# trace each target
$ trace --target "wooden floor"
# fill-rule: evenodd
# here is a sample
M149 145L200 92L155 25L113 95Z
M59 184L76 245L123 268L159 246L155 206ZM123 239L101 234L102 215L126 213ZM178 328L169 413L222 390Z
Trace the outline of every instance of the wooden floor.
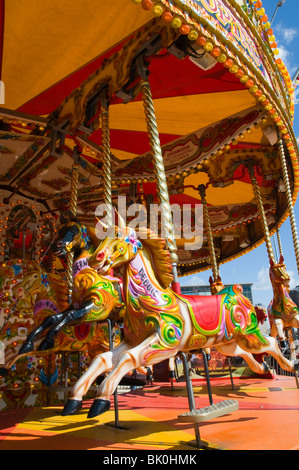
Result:
M193 425L179 422L178 415L189 411L185 383L175 383L172 391L170 383L161 383L119 395L119 428L115 428L114 413L113 409L103 415L93 419L87 419L87 413L92 401L84 402L84 407L76 416L61 417L61 407L32 408L4 411L0 411L0 450L72 450L149 450L183 451L191 449L197 451ZM299 450L299 391L294 378L285 378L279 376L272 380L255 378L245 379L234 379L235 390L232 390L230 381L226 379L212 379L213 403L230 398L239 401L239 409L230 414L200 424L200 435L203 442L208 449L241 450ZM205 381L193 380L196 408L202 408L209 405L209 401Z

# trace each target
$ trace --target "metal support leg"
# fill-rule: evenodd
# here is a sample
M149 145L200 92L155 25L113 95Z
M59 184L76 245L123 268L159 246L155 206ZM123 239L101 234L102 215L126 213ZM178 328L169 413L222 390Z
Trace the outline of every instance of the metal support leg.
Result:
M232 390L235 390L233 379L232 371L231 366L231 364L230 357L227 358L228 362L229 370L231 382L232 388Z
M290 357L292 361L296 360L296 349L294 341L295 339L294 329L292 328L287 328L285 331L285 333L287 340L290 352ZM295 369L294 374L297 388L299 388L298 371L296 370Z
M238 402L234 400L225 400L200 409L196 409L195 406L193 390L191 382L188 371L187 360L185 356L181 354L183 359L188 395L189 404L190 412L182 414L178 416L179 421L184 422L193 423L195 430L197 445L200 449L203 445L200 439L199 430L199 423L205 421L213 419L230 413L237 410L239 406ZM211 395L210 398L211 401Z
M189 407L190 411L194 411L196 409L193 390L192 383L192 382L189 375L189 370L187 358L185 353L181 353L181 355L183 362L184 372L186 383L188 399Z
M181 353L181 355L183 362L184 372L187 390L188 399L189 407L190 412L194 412L196 409L194 395L193 389L192 382L189 375L189 370L187 358L185 353ZM198 423L194 423L194 428L196 441L196 445L198 448L202 448L200 434L199 425Z
M213 405L212 391L211 388L210 378L208 364L206 352L204 350L200 351L202 352L204 363L205 372L206 376L208 392L209 396L210 405Z
M115 427L118 428L119 428L119 418L118 403L118 399L117 388L114 393L114 403L115 423ZM114 346L113 341L113 337L112 333L113 325L110 319L108 319L108 326L109 342L109 346L110 350L112 350Z

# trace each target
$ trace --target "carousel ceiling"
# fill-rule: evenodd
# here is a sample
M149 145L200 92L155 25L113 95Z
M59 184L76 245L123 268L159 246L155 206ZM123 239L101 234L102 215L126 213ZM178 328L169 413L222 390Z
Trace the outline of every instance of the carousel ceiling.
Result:
M137 202L146 205L150 202L158 202L156 180L152 160L142 98L134 72L134 60L145 51L171 203L180 205L189 204L194 208L202 202L198 186L205 185L206 193L217 258L220 263L240 255L263 241L263 233L247 167L253 163L270 229L274 231L286 216L287 204L277 148L278 136L271 105L266 106L257 95L259 80L264 88L264 78L257 79L246 62L245 72L258 81L247 85L237 72L197 46L188 51L186 35L159 16L129 0L106 1L92 0L86 5L80 1L19 0L17 9L9 2L0 0L3 39L1 79L5 85L5 103L0 110L0 188L5 196L3 204L10 204L14 197L37 202L47 214L58 215L69 207L74 151L79 151L79 185L77 214L84 223L94 225L96 206L103 201L103 153L99 103L92 109L92 100L104 84L108 89L113 202L117 202L118 196L126 195L128 203ZM184 239L178 240L179 268L180 276L210 267L205 233L203 247L196 251L183 249ZM297 195L297 168L286 144L286 153L293 196ZM163 1L158 4L168 12L175 8L172 2ZM241 63L236 54L236 46L232 40L231 51L239 70ZM277 90L272 99L278 108L280 94ZM287 116L284 95L280 116ZM290 114L285 126L290 134L291 118ZM219 37L214 37L217 48L221 46ZM228 40L224 48L229 54ZM290 136L293 153L295 144ZM196 25L202 31L204 23ZM236 2L223 1L223 5Z

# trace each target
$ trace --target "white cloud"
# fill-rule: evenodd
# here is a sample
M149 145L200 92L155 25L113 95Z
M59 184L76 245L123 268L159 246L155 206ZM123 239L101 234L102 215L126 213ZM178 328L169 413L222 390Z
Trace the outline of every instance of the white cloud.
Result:
M269 275L269 268L262 267L259 271L257 276L257 280L258 281L254 282L252 289L258 291L262 291L271 290L272 288Z
M299 32L296 28L290 27L291 28L284 27L282 23L277 24L275 27L274 33L278 44L279 56L285 64L291 76L295 73L297 69L297 65L294 65L294 53L289 49L290 45L298 36Z
M257 275L257 280L253 285L252 289L256 291L264 291L271 290L272 292L272 287L269 274L269 268L263 267L259 270L259 271ZM299 285L299 278L297 274L295 272L290 270L291 271L287 271L288 274L290 278L290 289L294 289L295 287Z
M299 285L299 280L298 275L296 275L294 271L287 271L287 272L290 277L290 289L294 289L295 287Z
M180 285L185 286L192 286L203 285L207 285L207 282L205 281L197 275L189 275L191 276L181 277L180 280Z
M278 46L280 59L281 58L285 64L288 61L290 54L289 50L284 47L285 46L279 45Z
M296 71L298 67L298 65L293 63L294 58L292 53L284 46L278 43L279 57L281 58L285 65L291 77Z
M298 34L298 30L294 28L288 28L284 27L280 22L275 28L275 33L277 32L281 36L282 36L283 41L289 44L296 38Z

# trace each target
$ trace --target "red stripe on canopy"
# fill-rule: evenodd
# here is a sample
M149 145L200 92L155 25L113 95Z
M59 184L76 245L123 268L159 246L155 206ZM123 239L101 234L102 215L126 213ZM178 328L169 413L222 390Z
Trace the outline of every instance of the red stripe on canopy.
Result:
M148 152L150 149L149 142L149 138L147 132L134 131L130 130L110 129L110 145L111 149L116 149L124 151L132 154L141 155ZM176 135L170 134L160 134L160 141L162 146L180 137ZM90 140L96 144L101 145L102 141L101 129L99 129L90 136Z
M157 99L198 94L213 93L240 90L244 90L244 85L232 74L220 64L216 64L212 69L205 71L196 65L187 58L180 60L167 52L158 56L154 56L150 58L150 80L153 98ZM115 53L121 48L125 41L122 41L114 47L95 59L74 72L23 105L17 111L35 115L44 115L49 114L55 110L73 90L77 88L93 73L99 68L105 59ZM116 104L120 102L119 98L113 97L110 104ZM142 100L141 93L135 100Z

